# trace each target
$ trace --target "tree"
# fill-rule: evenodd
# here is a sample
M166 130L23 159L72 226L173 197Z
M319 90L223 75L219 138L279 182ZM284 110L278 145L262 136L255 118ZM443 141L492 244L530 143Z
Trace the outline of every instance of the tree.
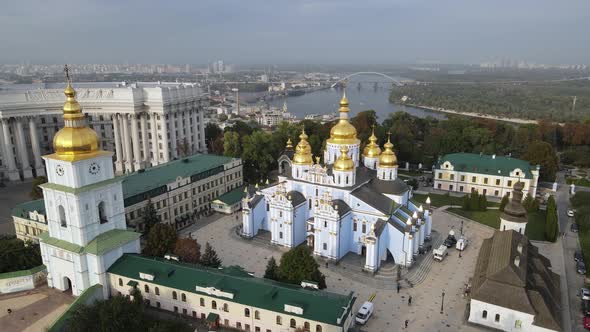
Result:
M213 123L208 123L205 127L205 139L208 151L214 151L214 149L212 149L212 144L216 139L224 137L223 136L223 132L221 128L215 124Z
M144 229L143 234L144 236L148 234L153 226L157 224L160 220L157 214L157 212L150 198L149 197L145 207L143 208L143 212L142 221Z
M538 208L538 202L529 194L527 194L524 199L522 203L523 207L528 211L526 212L533 212L537 210Z
M470 197L470 202L469 206L471 211L479 211L480 209L480 205L479 194L476 190L472 190Z
M42 261L39 244L35 244L31 242L25 242L13 235L0 235L0 273L10 272L30 269L41 265Z
M208 267L217 268L221 266L221 259L218 257L216 252L210 244L211 243L207 242L206 245L204 253L201 258L201 264Z
M462 209L466 211L469 211L470 209L470 201L469 194L468 196L467 194L463 196L462 205Z
M486 195L481 194L483 195L479 195L478 207L479 211L486 211L487 209L487 200Z
M145 319L142 319L145 314L143 305L129 299L121 295L116 295L107 300L100 300L91 305L81 305L74 310L67 322L67 331L77 332L104 331L146 331L148 327Z
M499 210L503 212L505 207L509 202L509 198L507 193L506 196L505 194L501 200L499 207Z
M529 145L527 150L523 157L527 161L534 165L541 165L540 178L543 180L550 181L554 181L556 173L558 169L558 158L554 149L549 143L541 141L536 141Z
M265 271L264 278L274 280L279 280L279 266L278 266L274 257L272 257L268 260Z
M33 199L42 199L43 197L43 192L40 186L40 185L46 183L48 179L44 176L39 176L35 178L34 178L32 182L32 189L30 193L30 197Z
M148 234L147 238L147 242L143 252L145 255L158 257L162 257L166 254L174 251L177 238L176 232L172 226L166 223L158 223L153 226Z
M195 264L199 263L200 257L200 246L195 239L189 238L179 238L176 242L174 253L183 262L191 263Z
M294 284L300 284L302 280L307 280L317 282L320 289L326 289L325 278L319 270L319 266L311 254L311 250L306 246L299 246L290 250L281 257L279 272L281 281Z
M257 130L252 133L251 135L243 137L242 144L243 151L242 156L244 167L244 181L250 183L256 183L266 179L269 173L276 166L276 158L273 158L270 141L270 134Z
M547 210L545 228L545 237L547 241L553 242L557 239L558 233L558 219L556 203L554 197L550 196L548 200L547 206Z
M224 134L223 143L224 153L223 151L224 156L234 157L237 158L241 157L242 150L241 149L240 138L238 133L233 131L226 131Z

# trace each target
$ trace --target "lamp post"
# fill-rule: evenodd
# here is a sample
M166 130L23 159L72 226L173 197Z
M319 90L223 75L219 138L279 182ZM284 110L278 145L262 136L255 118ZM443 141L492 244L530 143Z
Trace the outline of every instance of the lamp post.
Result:
M440 314L443 314L444 312L444 299L445 293L443 289L442 294L441 307Z

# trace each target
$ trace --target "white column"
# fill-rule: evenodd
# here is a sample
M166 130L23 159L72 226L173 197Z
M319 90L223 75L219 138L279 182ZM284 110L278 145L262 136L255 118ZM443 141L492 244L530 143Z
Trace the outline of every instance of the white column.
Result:
M170 129L170 140L172 152L172 157L174 158L178 157L177 141L176 130L176 126L175 113L170 113L169 117Z
M407 245L406 252L406 266L411 266L413 262L413 235L410 233L406 233L405 240Z
M26 146L26 142L22 123L24 119L20 118L16 118L17 141L18 147L24 179L32 177L32 171L30 165L29 157L28 152Z
M169 143L168 137L168 133L167 122L165 114L161 114L161 120L162 140L161 138L163 157L163 162L168 162L170 159L170 155L168 143Z
M190 118L191 118L190 109L185 111L184 115L185 119L185 129L186 133L184 137L185 137L187 152L186 150L187 155L192 155L193 153L193 142L191 129Z
M4 161L8 167L8 177L10 181L20 180L20 176L18 171L16 167L15 158L13 147L11 142L11 138L9 124L9 119L2 119L2 131L4 142L3 146L4 148Z
M150 154L148 141L147 124L147 113L144 113L140 114L140 123L142 142L142 149L144 156L143 161L142 159L143 167L148 167L150 164Z
M113 118L113 132L115 144L115 149L116 157L115 166L117 173L123 173L123 153L121 143L121 137L120 118L119 114L114 114L112 120Z
M35 120L33 117L29 117L29 128L32 148L34 157L34 161L36 176L45 176L45 170L42 162L40 149L39 142Z
M125 148L125 171L130 172L134 171L133 170L133 158L131 146L131 139L129 135L128 116L127 114L122 114L123 137Z
M139 137L139 132L138 128L137 115L135 114L131 114L130 116L132 131L132 138L131 136L133 147L133 152L134 160L133 158L134 169L137 170L141 168L141 157Z
M198 132L201 138L200 141L200 151L204 153L207 153L207 148L205 138L204 121L203 114L203 110L199 104L198 118L199 120L198 124L199 128Z
M200 141L198 140L198 136L199 128L197 124L198 122L198 116L197 109L193 107L191 110L192 126L191 124L192 134L192 141L194 145L193 153L200 152Z
M155 112L150 114L151 136L152 152L154 157L152 158L151 163L152 166L158 165L161 161L159 155L159 144L157 126L158 124L156 120L156 116Z

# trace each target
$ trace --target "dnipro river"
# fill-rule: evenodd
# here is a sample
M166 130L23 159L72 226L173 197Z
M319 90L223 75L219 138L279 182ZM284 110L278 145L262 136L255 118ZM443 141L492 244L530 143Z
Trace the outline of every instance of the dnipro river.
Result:
M389 95L392 85L383 78L378 76L367 75L359 76L351 78L346 87L346 94L349 101L352 117L361 111L372 109L376 111L379 123L385 120L391 113L400 112L406 112L412 115L423 118L429 116L439 119L446 119L445 115L441 113L424 110L412 107L393 104L389 102ZM336 114L339 107L339 102L342 96L342 88L319 90L299 96L290 96L286 98L288 111L301 119L310 114ZM284 100L281 96L267 102L272 106L277 107L282 107ZM376 85L372 82L383 82ZM361 82L360 90L358 85L359 81Z

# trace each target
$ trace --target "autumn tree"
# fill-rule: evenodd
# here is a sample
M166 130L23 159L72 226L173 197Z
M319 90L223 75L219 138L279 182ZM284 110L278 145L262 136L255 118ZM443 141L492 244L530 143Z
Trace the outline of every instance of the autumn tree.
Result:
M147 242L145 247L143 251L144 254L150 256L163 257L165 254L173 252L175 248L177 237L175 229L170 225L166 223L156 223L150 230L147 237Z
M174 250L174 254L179 257L182 262L185 262L195 264L199 263L200 259L200 246L196 240L191 238L179 238L176 242Z
M528 161L534 165L541 165L540 178L547 181L554 181L556 173L558 169L558 158L554 149L549 143L541 141L536 141L529 145L527 151L522 158Z

